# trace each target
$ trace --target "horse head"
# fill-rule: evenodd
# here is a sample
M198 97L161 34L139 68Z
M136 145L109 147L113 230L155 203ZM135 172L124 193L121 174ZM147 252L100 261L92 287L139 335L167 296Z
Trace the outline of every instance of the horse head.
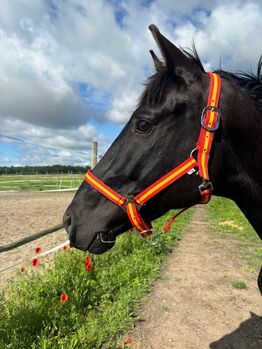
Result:
M200 115L206 104L209 87L209 79L203 68L191 57L180 50L161 34L156 26L150 25L150 29L163 57L163 62L151 51L152 57L157 71L149 80L141 97L137 108L124 128L105 155L93 170L94 175L111 188L125 196L130 194L135 195L141 191L187 158L195 146L200 130ZM124 211L106 198L84 181L78 190L64 217L65 226L69 234L71 243L80 249L96 253L102 253L112 247L116 236L130 229L131 225ZM159 193L140 209L145 221L149 222L162 215L172 208L187 207L200 201L200 194L198 188L201 180L196 176L185 176L177 182ZM104 244L103 240L108 240L113 242Z

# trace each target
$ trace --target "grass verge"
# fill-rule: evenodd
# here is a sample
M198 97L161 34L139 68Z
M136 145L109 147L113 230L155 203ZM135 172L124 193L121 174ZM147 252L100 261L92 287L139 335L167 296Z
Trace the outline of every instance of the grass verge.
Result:
M233 201L218 197L213 197L208 207L208 211L210 216L213 229L225 236L229 234L237 239L239 243L239 249L238 253L244 262L244 267L249 270L257 273L262 263L262 252L261 241L256 233L245 217Z
M120 237L112 250L100 256L94 256L92 262L93 268L89 271L85 266L85 254L79 251L70 249L58 252L51 269L41 263L37 270L20 273L8 286L0 296L0 348L23 349L57 349L83 349L93 349L100 348L103 343L103 348L114 349L124 347L123 340L120 335L125 334L137 317L134 311L136 305L149 289L151 283L159 274L160 266L171 246L175 245L180 238L182 230L186 223L190 213L185 213L171 229L169 234L161 236L159 243L153 248L149 247L135 232L129 232ZM171 213L155 222L155 228L162 229ZM69 298L66 302L61 302L60 297L65 292Z

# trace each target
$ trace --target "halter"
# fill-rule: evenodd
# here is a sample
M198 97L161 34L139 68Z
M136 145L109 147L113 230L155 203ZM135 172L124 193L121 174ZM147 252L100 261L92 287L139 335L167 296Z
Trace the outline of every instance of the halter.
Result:
M125 210L132 225L143 238L150 236L153 232L151 225L146 224L139 212L142 206L153 197L161 191L177 181L186 174L190 175L198 169L197 173L202 180L202 182L198 188L201 195L201 199L199 203L204 204L208 203L211 197L213 189L213 185L209 178L208 163L215 131L219 128L220 120L219 104L221 85L221 80L219 75L209 72L210 86L207 105L203 110L201 116L201 128L199 137L195 148L187 159L165 175L156 181L136 196L130 195L123 196L115 191L100 180L89 170L84 177L85 181L91 186L116 205ZM178 212L167 224L164 231L166 233L177 216L190 207L187 207ZM193 156L194 151L198 151L197 162Z

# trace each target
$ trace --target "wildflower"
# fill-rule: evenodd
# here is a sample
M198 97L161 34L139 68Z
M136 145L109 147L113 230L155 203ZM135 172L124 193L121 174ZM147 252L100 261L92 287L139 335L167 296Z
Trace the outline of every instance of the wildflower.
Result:
M70 242L69 246L70 246L71 249L74 249L74 245Z
M90 264L91 259L90 256L86 256L85 261L86 264Z
M67 250L67 245L66 245L62 247L63 250Z
M25 272L26 270L27 269L23 266L20 266L19 271L20 272Z
M132 344L132 341L130 337L128 337L124 340L124 344L127 345Z
M64 294L61 294L60 299L62 303L63 301L63 303L68 301L68 295L66 293L62 293Z
M38 254L42 252L42 248L39 246L35 248L35 253Z
M40 264L40 262L38 258L33 258L32 260L32 264L35 268L36 267Z
M93 267L93 265L89 263L86 263L86 269L91 270Z

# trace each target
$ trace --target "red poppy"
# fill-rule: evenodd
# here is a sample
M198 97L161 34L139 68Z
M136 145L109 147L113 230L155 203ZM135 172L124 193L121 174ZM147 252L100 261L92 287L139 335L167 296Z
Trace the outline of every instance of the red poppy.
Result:
M19 269L20 272L25 272L26 270L27 269L23 266L22 265Z
M124 344L127 345L132 344L132 342L131 338L127 337L124 341Z
M63 303L67 301L68 301L68 295L66 293L62 293L64 294L61 294L60 299L62 303L63 301Z
M62 247L64 249L62 250L67 250L67 246L66 245Z
M86 256L85 261L86 264L89 264L91 260L90 256Z
M93 267L93 265L89 263L86 263L86 269L91 270Z
M38 254L42 252L42 248L39 246L35 248L35 253Z
M36 267L40 264L40 262L38 258L33 258L32 260L32 264L35 268Z

